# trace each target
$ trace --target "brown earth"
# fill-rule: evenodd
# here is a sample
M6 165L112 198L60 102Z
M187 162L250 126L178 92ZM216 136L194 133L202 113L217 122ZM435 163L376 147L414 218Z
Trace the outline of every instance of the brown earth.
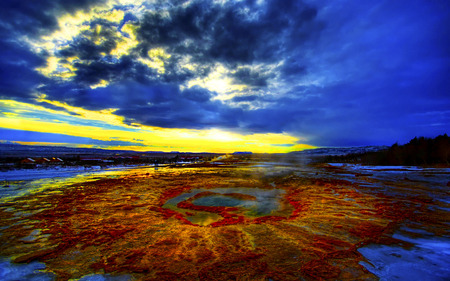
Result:
M275 177L269 180L278 188L285 190L285 196L281 203L292 205L284 219L267 216L257 220L235 217L224 217L223 223L203 227L192 224L175 212L162 207L167 200L189 190L199 188L242 187L275 188L265 179L245 168L204 167L187 169L173 168L162 169L157 172L140 171L115 179L103 179L25 196L0 205L0 226L2 230L0 255L11 257L17 263L26 263L37 260L45 263L48 271L56 273L57 280L66 280L94 273L129 274L138 280L372 280L379 279L358 264L364 259L356 249L369 243L396 244L406 248L411 245L392 238L392 233L402 223L412 220L437 235L449 234L444 225L447 212L426 208L432 201L425 191L399 198L369 191L350 182L340 180L308 179L292 176Z

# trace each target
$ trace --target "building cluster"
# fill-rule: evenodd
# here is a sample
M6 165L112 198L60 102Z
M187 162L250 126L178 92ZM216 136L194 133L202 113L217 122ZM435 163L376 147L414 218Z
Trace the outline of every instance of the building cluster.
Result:
M51 166L62 165L63 165L64 161L60 158L56 157L48 158L44 157L36 158L30 158L30 157L24 159L20 161L20 165L26 167Z
M40 151L28 150L10 152L13 150L5 149L6 153L0 153L0 171L5 171L17 169L25 169L42 168L59 167L82 166L86 167L93 166L98 166L102 167L122 165L165 165L189 163L193 163L207 161L217 156L216 154L208 153L175 153L153 152L130 154L126 152L123 153L114 151L101 151L97 153L97 151L81 151L84 153L73 153L73 151L54 151L51 154L44 150Z
M25 168L45 167L52 166L63 166L93 165L101 165L99 166L118 164L140 164L145 161L139 156L117 156L107 157L96 155L78 156L68 158L64 160L58 157L28 157L16 162L20 167Z
M170 164L180 162L197 162L203 160L204 156L190 155L185 155L181 156L177 155L173 156L163 154L158 157L143 157L134 155L130 156L111 156L107 157L96 155L87 155L72 157L69 159L64 160L58 157L28 157L17 161L15 166L18 166L22 168L33 168L55 166L80 166L78 165L87 166L96 165L101 166L125 164Z

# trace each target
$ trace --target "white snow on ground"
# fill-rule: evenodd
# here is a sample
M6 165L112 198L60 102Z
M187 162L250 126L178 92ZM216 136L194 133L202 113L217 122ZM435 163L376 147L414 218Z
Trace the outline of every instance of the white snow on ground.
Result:
M47 281L54 280L54 273L42 272L47 267L43 263L37 262L32 262L28 264L15 264L10 262L9 259L4 259L0 259L0 280L5 281L15 281L19 280L38 281Z
M25 169L5 171L0 172L0 180L3 181L32 180L53 177L61 177L70 176L75 174L84 172L86 171L84 167L69 167L65 168L59 168L41 169Z
M369 170L373 171L382 170L403 171L435 171L450 172L450 168L426 168L418 166L378 166L362 165L358 164L340 163L326 163L329 165L335 167L339 167L347 169L356 170Z
M424 168L416 166L378 166L362 165L358 164L338 163L326 163L329 165L335 167L339 167L356 170L402 170L415 171L419 171L424 170Z
M93 166L86 167L82 166L62 167L55 166L57 167L42 168L40 169L20 169L16 170L4 171L0 172L0 181L4 182L7 181L32 180L47 178L64 177L68 177L73 176L77 174L86 173L120 170L133 168L141 166L113 166L109 167Z
M443 281L450 280L450 238L435 237L425 238L410 238L396 233L393 237L408 242L415 244L411 249L405 249L399 246L375 245L369 245L358 250L369 262L359 262L369 271L379 277L381 281L389 281L393 280L406 281Z
M13 263L8 259L4 258L0 258L0 280L5 281L23 281L52 281L56 279L54 273L42 271L46 268L45 264L36 261L26 264L19 264ZM126 281L133 280L130 275L121 275L115 276L108 274L92 274L81 277L78 281Z
M0 172L0 201L10 200L10 199L32 193L51 189L55 187L96 180L101 178L114 177L132 170L142 168L150 168L147 166L114 166L112 167L98 168L94 169L90 167L86 169L83 167L75 167L61 168L37 169L13 170L5 172Z

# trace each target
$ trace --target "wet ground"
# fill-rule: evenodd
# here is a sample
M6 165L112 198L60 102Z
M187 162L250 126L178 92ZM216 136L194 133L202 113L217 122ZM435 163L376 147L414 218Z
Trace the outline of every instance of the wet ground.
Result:
M326 165L307 166L294 163L266 162L249 163L235 162L224 165L196 165L189 167L140 168L104 174L96 174L60 179L50 179L33 182L13 182L4 189L16 191L3 193L0 205L0 257L0 280L276 280L450 280L450 222L449 169L425 169L413 167L377 167Z

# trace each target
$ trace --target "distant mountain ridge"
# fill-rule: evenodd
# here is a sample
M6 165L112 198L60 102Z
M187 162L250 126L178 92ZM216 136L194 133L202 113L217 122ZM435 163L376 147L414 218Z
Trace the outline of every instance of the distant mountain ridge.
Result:
M133 151L109 150L94 148L75 148L60 146L38 146L30 145L12 144L8 144L2 143L0 146L0 153L3 157L10 156L16 156L16 157L20 154L25 154L28 156L43 156L57 155L84 154L97 154L134 153L140 153Z
M18 157L19 155L31 157L41 156L39 157L54 156L79 155L85 154L89 155L93 154L106 156L111 155L115 155L132 154L136 155L155 154L184 154L186 153L174 152L150 151L114 150L110 150L97 148L77 148L60 146L25 145L13 143L0 143L0 155L3 157ZM311 149L291 152L288 154L293 154L325 156L336 156L357 153L361 153L378 151L388 149L388 146L364 146L362 147L334 147ZM232 154L253 154L250 152L236 152ZM204 153L213 154L207 152L201 152L200 154Z
M295 154L323 156L341 156L349 154L360 153L375 152L388 149L390 147L386 146L362 146L360 147L330 147L311 149L300 151L291 152L291 154Z
M97 155L105 157L115 155L138 155L161 154L214 154L212 153L203 152L197 153L171 152L153 151L143 151L121 150L111 150L96 148L76 148L60 146L44 146L26 145L6 143L0 143L0 156L3 157L62 157L78 155Z

